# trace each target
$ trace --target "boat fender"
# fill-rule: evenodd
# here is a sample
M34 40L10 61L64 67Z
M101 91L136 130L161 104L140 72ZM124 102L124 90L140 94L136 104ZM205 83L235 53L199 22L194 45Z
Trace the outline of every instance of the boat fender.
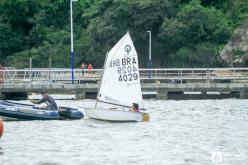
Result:
M4 130L4 126L3 121L0 117L0 138L2 137Z

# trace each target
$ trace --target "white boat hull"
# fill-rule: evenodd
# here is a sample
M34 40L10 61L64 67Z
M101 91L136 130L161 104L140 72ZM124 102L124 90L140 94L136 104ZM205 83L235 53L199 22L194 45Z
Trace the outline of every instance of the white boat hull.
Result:
M85 108L84 110L87 116L90 118L101 120L110 121L128 122L132 121L136 122L140 122L143 121L143 113L139 112L138 113L129 111L125 111L116 109L112 109L96 108Z

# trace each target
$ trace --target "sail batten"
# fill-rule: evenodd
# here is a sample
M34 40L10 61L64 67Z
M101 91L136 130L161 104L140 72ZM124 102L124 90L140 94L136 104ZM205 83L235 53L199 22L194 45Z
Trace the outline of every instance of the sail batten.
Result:
M104 102L121 105L125 106L130 107L134 102L140 104L142 107L142 97L140 81L138 62L138 56L129 33L128 31L108 53L105 63L103 76L100 89L98 95L98 100Z

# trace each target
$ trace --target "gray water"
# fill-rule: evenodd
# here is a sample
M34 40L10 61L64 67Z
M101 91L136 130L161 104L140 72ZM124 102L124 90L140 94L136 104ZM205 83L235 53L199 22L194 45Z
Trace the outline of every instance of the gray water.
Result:
M5 165L100 165L104 164L113 165L200 165L210 165L214 164L229 165L248 165L248 104L247 100L230 99L226 100L200 100L178 101L145 101L145 107L150 110L151 122L131 123L115 123L98 121L86 118L81 120L67 121L13 121L5 122L5 131L3 136L0 140L0 164ZM81 109L84 107L90 107L94 106L95 100L73 101L66 101L58 100L58 105L69 106Z

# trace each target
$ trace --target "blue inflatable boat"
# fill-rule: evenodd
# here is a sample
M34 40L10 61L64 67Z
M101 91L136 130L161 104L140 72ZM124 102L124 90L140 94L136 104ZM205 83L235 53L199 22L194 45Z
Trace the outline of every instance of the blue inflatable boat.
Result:
M59 110L50 110L40 109L36 107L33 105L17 103L6 101L0 100L0 116L1 116L5 119L12 119L31 120L52 120L71 119L80 119L84 117L83 113L80 111L79 110L68 107L59 107Z

